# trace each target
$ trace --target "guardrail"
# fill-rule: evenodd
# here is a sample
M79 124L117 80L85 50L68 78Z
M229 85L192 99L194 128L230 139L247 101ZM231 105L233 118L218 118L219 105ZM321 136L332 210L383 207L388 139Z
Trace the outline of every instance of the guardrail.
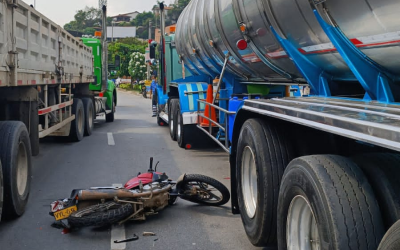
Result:
M204 132L228 153L230 152L229 147L229 141L228 137L229 127L228 121L229 115L234 115L237 113L235 112L226 110L214 104L209 103L205 100L203 99L199 99L198 102L197 108L198 112L197 127ZM200 110L200 106L203 102L206 108L208 105L209 113L210 115L211 113L211 109L214 108L220 111L220 112L224 113L225 117L225 124L221 124L204 115ZM212 125L215 125L221 129L225 134L225 144L221 143L217 138L213 136L213 128L216 128ZM203 127L201 126L201 122L204 118L205 119L209 121L209 125L207 127ZM206 129L204 128L208 128L208 130Z

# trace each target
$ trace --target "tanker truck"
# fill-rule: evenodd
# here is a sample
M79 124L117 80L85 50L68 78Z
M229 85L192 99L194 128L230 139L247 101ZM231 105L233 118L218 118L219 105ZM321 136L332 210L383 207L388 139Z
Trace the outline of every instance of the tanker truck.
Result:
M103 34L103 39L82 39L76 38L24 2L16 0L4 0L0 9L0 53L1 57L0 62L0 217L9 218L21 216L24 212L29 197L32 172L32 156L39 155L39 139L49 136L63 137L74 142L82 140L84 136L88 136L92 133L95 116L100 115L105 115L108 122L113 122L117 97L114 84L107 80L107 54L106 33ZM107 6L103 6L103 15L105 20Z
M176 52L176 57L192 76L166 81L172 67L161 52L161 86L158 90L160 115L166 112L177 114L182 122L190 114L190 122L197 123L198 132L183 135L190 137L202 131L218 143L229 155L231 179L231 193L232 213L241 215L244 228L250 242L256 246L276 247L283 249L378 249L398 249L399 233L400 205L399 185L400 175L400 19L400 2L396 0L365 1L359 0L296 0L192 0L179 17L175 36L161 37L166 52L172 44ZM218 93L204 100L204 89L183 90L183 85L211 86L216 81ZM182 110L188 98L198 103L199 110ZM185 123L181 123L180 132L184 131Z

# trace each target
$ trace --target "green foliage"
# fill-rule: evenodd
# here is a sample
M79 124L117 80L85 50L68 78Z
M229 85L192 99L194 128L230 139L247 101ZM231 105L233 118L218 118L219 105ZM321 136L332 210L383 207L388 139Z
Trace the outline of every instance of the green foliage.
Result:
M131 84L127 83L122 83L124 84L120 84L119 87L122 89L129 90L133 89L132 88Z
M93 28L85 28L83 33L86 35L94 35L96 30Z
M178 2L177 4L173 4L173 8L171 11L170 9L168 14L172 20L177 21L184 8L189 4L190 0L178 0Z
M150 11L148 12L145 11L145 12L138 14L135 19L131 21L131 24L135 26L147 26L148 28L149 21L152 21L154 25L154 16L153 12Z
M125 84L121 84L118 86L122 89L127 90L132 90L140 92L141 90L141 85L137 84L133 85L133 88L132 85L128 83L123 83Z
M131 59L131 53L137 52L144 53L147 46L147 43L141 41L136 38L126 38L116 41L118 42L110 43L108 46L109 60L109 64L114 64L115 60L115 55L119 55L121 62L120 70L117 72L117 76L121 77L130 75L129 70L129 63Z
M137 51L144 53L145 49L147 46L147 42L144 42L140 40L137 38L131 37L127 37L129 38L123 38L118 40L118 43L122 43L132 45L139 47L141 48Z
M82 32L86 34L86 30L87 28L91 28L99 26L101 26L102 18L102 12L101 10L94 7L84 7L86 8L82 10L78 10L74 17L75 20L72 21L64 25L64 29L69 30ZM93 36L94 32L90 34Z
M137 84L135 84L133 88L135 91L143 91L141 89L141 85Z
M136 26L137 28L137 37L144 39L148 39L148 29L150 20L152 22L152 26L155 26L156 22L155 16L154 16L153 12L149 11L150 12L144 12L137 15L135 19L131 21L131 25Z
M143 53L137 52L135 52L131 54L131 59L129 63L129 73L133 79L137 79L142 80L146 78L147 68L145 61L145 56Z

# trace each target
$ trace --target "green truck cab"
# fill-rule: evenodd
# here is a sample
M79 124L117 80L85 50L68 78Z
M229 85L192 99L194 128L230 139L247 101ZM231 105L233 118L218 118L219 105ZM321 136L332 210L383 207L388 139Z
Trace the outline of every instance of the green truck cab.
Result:
M85 45L92 48L94 59L93 58L94 76L94 82L89 85L89 89L95 92L99 92L99 96L105 103L107 108L105 109L106 114L106 118L109 122L112 116L114 116L115 108L117 104L117 95L116 86L114 82L110 80L107 80L106 88L104 88L101 82L102 78L102 50L103 48L101 40L97 38L81 38ZM96 103L96 115L100 113L104 112L104 108L101 107L101 103L98 97L95 103ZM107 116L110 118L108 120Z

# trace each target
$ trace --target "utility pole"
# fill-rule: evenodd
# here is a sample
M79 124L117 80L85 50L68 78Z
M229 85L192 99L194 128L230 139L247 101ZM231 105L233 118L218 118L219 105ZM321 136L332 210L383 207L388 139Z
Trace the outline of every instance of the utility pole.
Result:
M149 21L149 39L148 43L149 53L150 51L150 45L151 47L150 41L152 36L151 36L152 34L151 29L152 23L153 22ZM150 80L150 62L148 62L147 65L147 80ZM150 57L149 59L151 59Z
M112 20L112 40L110 41L114 42L114 37L113 33L114 25L114 20Z
M99 7L101 8L102 12L102 89L107 89L108 68L108 53L107 32L107 0L99 0Z
M160 10L160 24L161 36L160 43L162 47L160 55L160 62L161 64L159 78L159 82L163 87L163 93L165 94L167 93L166 76L166 67L165 62L166 64L165 57L165 34L164 36L165 28L165 16L164 7L165 7L163 3L161 3L159 4Z

